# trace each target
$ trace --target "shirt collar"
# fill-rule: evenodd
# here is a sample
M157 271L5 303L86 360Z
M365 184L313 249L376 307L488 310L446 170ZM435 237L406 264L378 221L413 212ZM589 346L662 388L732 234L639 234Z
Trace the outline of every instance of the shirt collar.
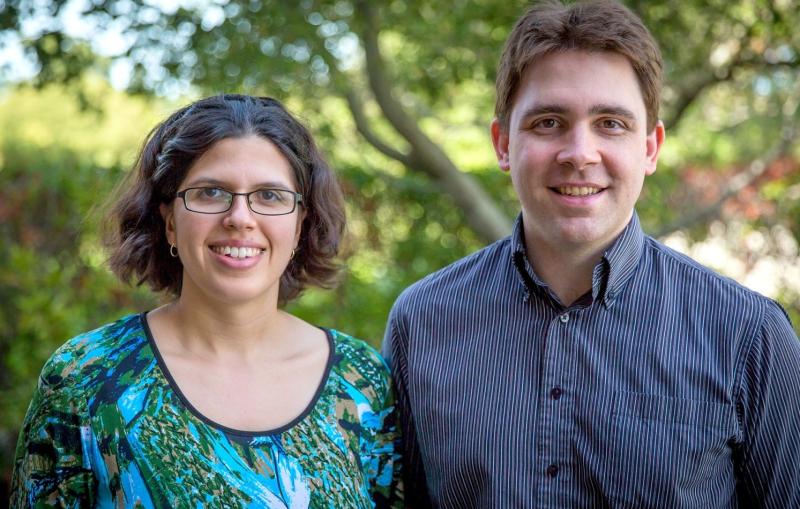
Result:
M606 288L604 294L604 302L606 307L610 307L621 292L624 286L633 275L640 261L645 239L638 217L634 210L631 221L602 257L607 266Z
M531 298L531 294L534 293L543 298L550 298L547 286L538 276L534 271L527 258L526 251L522 213L520 213L514 223L511 236L511 246L512 262L516 270L516 274L524 292L523 300L527 302Z
M626 282L631 278L640 260L645 237L640 225L638 216L634 210L632 218L623 231L605 253L593 272L592 291L593 300L600 298L606 307L611 307L621 292ZM532 292L540 296L549 295L548 287L537 275L527 259L522 214L520 213L514 223L511 238L511 248L512 262L515 267L518 278L524 290L524 300L529 300Z

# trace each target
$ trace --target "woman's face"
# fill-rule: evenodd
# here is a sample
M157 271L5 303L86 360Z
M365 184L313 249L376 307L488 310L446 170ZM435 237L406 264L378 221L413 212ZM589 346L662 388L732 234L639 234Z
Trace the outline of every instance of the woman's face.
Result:
M178 198L160 209L166 224L166 233L169 243L175 244L184 269L181 299L206 301L214 304L238 304L259 301L271 306L277 306L280 278L287 266L300 237L303 214L301 207L286 215L259 215L250 209L245 196L234 196L230 210L210 215L187 210L182 199ZM195 162L179 186L179 191L197 187L210 188L197 195L203 199L216 196L222 190L238 193L244 193L266 188L298 191L290 164L272 142L253 134L242 138L227 138L216 143ZM270 198L272 194L266 193L258 196Z

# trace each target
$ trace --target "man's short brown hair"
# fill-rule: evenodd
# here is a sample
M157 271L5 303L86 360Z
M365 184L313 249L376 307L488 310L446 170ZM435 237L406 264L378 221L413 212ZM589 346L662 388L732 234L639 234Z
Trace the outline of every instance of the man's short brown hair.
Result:
M528 10L517 22L508 38L501 58L496 81L496 98L495 114L502 126L507 127L516 92L524 72L538 58L555 51L577 50L593 52L608 51L621 54L628 59L637 77L647 112L647 131L651 132L657 123L663 66L660 51L657 44L638 16L619 3L611 0L584 1L567 7L559 1L548 1L540 3Z

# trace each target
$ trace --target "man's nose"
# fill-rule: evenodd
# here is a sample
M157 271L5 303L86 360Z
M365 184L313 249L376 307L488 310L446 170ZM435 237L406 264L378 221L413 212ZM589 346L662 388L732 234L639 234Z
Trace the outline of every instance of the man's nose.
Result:
M565 138L565 144L558 153L556 157L557 162L562 165L569 165L580 171L595 164L599 163L601 159L598 149L598 145L596 137L589 126L577 125L573 127Z

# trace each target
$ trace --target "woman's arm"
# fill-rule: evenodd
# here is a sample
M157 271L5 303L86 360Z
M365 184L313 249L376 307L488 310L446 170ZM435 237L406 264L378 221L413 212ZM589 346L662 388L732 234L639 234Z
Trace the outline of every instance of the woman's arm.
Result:
M370 448L371 454L369 465L365 470L375 508L404 508L400 446L400 434L397 424L397 416L395 408L394 390L387 370L385 389L380 406L376 409L374 417L377 421Z
M71 390L67 379L62 376L63 366L56 354L44 368L23 424L18 442L12 479L10 508L90 507L94 505L96 482L90 466L88 452L83 449L90 433L87 421L81 417L86 407L85 397Z

